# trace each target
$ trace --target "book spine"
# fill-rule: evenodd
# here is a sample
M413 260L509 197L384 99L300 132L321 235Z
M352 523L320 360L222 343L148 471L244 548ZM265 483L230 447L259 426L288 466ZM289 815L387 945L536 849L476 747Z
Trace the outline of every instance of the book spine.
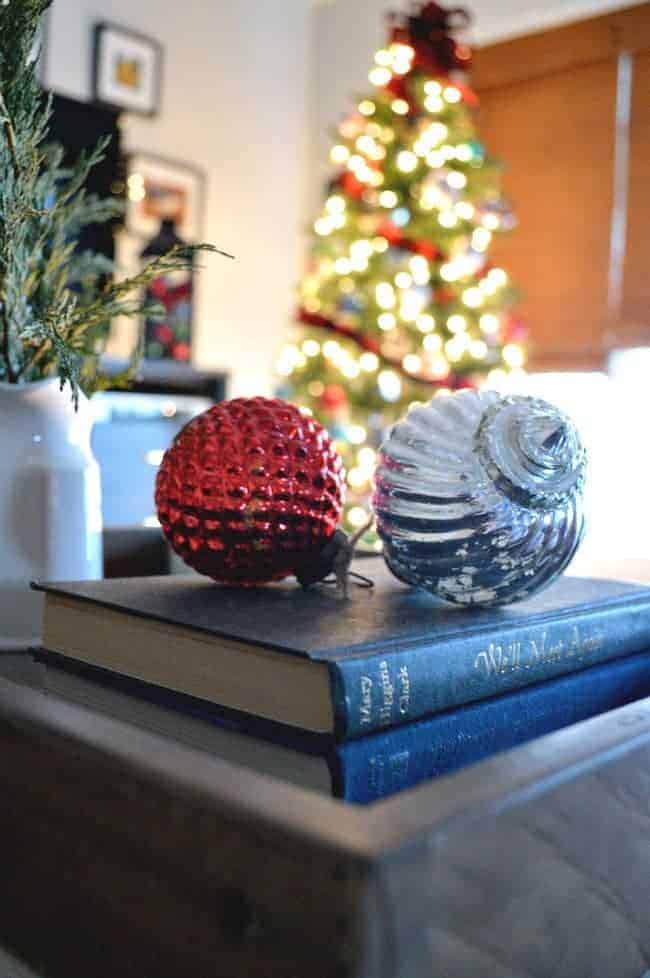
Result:
M545 734L646 697L650 692L650 652L592 668L502 696L443 713L407 726L338 745L332 766L334 794L346 800L362 804L371 802L417 784L423 780L455 771L467 765Z
M505 614L500 629L471 630L439 644L433 635L429 643L410 648L388 647L374 655L338 659L330 662L336 736L340 742L416 720L441 711L503 693L643 650L650 644L650 627L647 604L630 601L607 608L584 609L578 613L555 620L540 621L524 626L510 624Z

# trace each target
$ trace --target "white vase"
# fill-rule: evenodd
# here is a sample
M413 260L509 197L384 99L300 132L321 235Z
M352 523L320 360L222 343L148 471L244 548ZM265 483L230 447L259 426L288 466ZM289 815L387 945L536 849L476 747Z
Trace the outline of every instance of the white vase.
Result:
M47 380L24 385L0 384L0 648L17 647L39 641L42 623L42 595L30 590L29 583L34 580L73 580L96 579L102 575L101 497L99 468L90 448L92 417L88 400L80 393L79 408L75 413L68 388L60 392L58 379Z

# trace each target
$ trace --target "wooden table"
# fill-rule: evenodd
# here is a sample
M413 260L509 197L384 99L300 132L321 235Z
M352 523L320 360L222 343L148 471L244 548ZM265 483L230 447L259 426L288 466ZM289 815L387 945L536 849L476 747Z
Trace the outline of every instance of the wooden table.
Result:
M639 978L650 968L650 700L620 709L366 808L351 806L271 780L38 691L26 655L1 657L0 708L0 943L40 974L60 978L479 978Z

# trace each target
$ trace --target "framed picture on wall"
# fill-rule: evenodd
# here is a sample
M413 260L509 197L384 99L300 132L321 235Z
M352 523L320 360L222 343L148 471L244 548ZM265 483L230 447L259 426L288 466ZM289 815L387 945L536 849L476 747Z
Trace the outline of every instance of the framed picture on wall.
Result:
M94 98L100 104L149 116L157 114L160 102L162 67L162 46L153 39L111 23L101 22L95 26L94 35L93 82Z
M191 164L143 152L133 152L128 156L126 183L127 206L126 225L129 232L147 240L154 236L159 230L163 221L172 222L177 235L188 243L197 243L202 239L205 201L205 174L200 168Z
M165 254L173 247L198 242L203 238L203 215L205 195L205 175L201 169L190 164L144 152L133 152L126 159L126 191L127 205L125 227L120 236L118 265L130 274L134 274L142 263ZM148 285L146 297L165 313L145 320L141 325L143 330L143 352L146 360L170 360L186 364L191 358L194 311L194 275L191 267L183 271L162 274Z

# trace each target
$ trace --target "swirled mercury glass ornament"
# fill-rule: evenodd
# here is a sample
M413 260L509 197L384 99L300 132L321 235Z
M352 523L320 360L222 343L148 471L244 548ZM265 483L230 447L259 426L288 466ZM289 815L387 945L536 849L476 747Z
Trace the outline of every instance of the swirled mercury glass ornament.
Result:
M541 399L519 396L502 396L493 392L462 391L454 395L435 398L431 403L411 409L405 418L392 427L380 449L373 500L386 563L400 580L425 589L445 600L464 605L496 605L518 601L551 583L567 567L582 538L584 527L583 494L587 457L578 432L566 414Z

